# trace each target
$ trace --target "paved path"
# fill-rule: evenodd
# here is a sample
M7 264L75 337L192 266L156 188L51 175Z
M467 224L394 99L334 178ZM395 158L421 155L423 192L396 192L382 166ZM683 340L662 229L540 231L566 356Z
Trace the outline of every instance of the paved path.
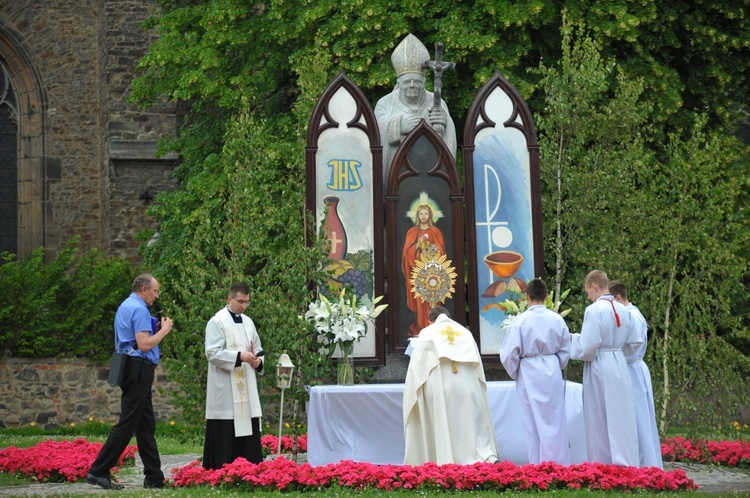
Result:
M683 469L691 479L700 486L700 490L707 493L728 492L734 492L746 496L750 491L750 474L739 470L698 464L666 463L665 470ZM0 497L46 496L50 495L65 496L72 496L88 494L116 494L116 492L110 491L82 482L75 483L54 483L25 485L21 486L0 487ZM140 459L136 457L136 466L121 470L120 482L125 485L125 491L143 491L143 484L142 466ZM198 454L187 454L185 455L162 455L162 467L166 475L171 475L171 469L183 466L198 458Z
M117 491L106 490L82 481L74 483L44 483L19 486L0 487L0 497L49 496L47 495L70 496L101 493L117 495ZM144 491L143 484L142 462L136 452L136 463L134 467L122 468L118 478L119 482L125 485L125 491ZM162 468L166 476L171 475L171 469L183 466L198 458L198 454L185 454L183 455L161 455Z
M710 493L725 492L729 492L733 491L746 496L750 493L750 474L741 470L724 467L701 465L702 464L671 463L667 462L665 465L665 470L683 469L689 477L700 486L699 491Z

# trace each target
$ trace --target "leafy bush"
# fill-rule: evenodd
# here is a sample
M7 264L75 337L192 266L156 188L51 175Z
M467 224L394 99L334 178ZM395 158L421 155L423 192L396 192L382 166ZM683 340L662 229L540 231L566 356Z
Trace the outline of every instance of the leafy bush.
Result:
M98 249L92 249L82 254L78 249L78 238L74 238L51 262L45 264L45 248L39 248L27 258L19 260L13 254L3 253L0 257L0 280L3 284L0 288L0 341L2 356L33 358L58 357L82 357L100 361L107 361L113 349L113 317L121 301L128 295L133 276L131 267L124 259L108 258Z
M187 422L201 426L205 418L206 381L205 329L207 321L225 305L229 288L234 281L244 281L251 287L250 304L245 312L255 322L266 354L264 374L257 377L263 408L280 397L276 388L275 364L285 350L296 366L294 385L286 391L287 401L293 407L287 419L294 424L302 411L306 394L303 383L314 384L332 371L331 359L320 355L310 326L298 317L305 311L312 294L308 284L316 279L323 252L317 248L305 248L304 218L303 165L290 159L300 159L288 145L274 145L276 140L267 122L245 113L232 120L225 131L225 144L221 155L215 155L205 162L202 172L179 191L162 194L151 208L151 214L160 219L160 237L155 244L141 246L141 255L162 284L160 298L165 314L175 320L176 328L162 344L163 362L168 378L181 387L169 394Z

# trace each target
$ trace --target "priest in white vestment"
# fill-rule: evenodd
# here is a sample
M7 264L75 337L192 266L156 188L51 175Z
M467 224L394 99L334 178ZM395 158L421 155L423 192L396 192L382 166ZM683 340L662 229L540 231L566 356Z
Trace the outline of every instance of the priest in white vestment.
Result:
M475 341L470 331L450 318L447 310L441 307L431 309L428 317L431 324L421 330L418 338L411 341L413 347L404 388L403 410L405 445L404 464L417 466L429 462L440 464L470 464L480 462L495 462L499 459L482 361Z
M647 323L640 310L629 301L626 287L618 281L611 281L609 287L610 292L616 300L627 308L633 319L642 343L631 355L625 355L631 377L638 435L639 453L639 466L644 467L654 467L663 468L663 462L660 443L656 421L652 384L649 368L643 360L647 347Z
M244 312L249 302L249 287L242 282L231 285L227 306L218 311L209 321L206 327L205 351L208 362L206 408L207 425L204 446L203 467L207 469L220 469L224 464L232 462L240 456L253 463L263 462L262 446L260 440L260 419L262 414L255 373L263 374L264 357L261 342L253 321Z
M632 355L642 342L629 311L610 295L608 289L609 282L606 273L600 270L593 270L583 279L588 298L594 302L586 308L580 334L571 334L571 359L584 360L583 385L583 399L584 419L587 441L587 460L595 462L627 466L639 466L635 410L632 391L632 384L625 355Z
M562 371L568 364L570 349L570 334L564 319L557 313L546 308L547 287L542 279L532 279L527 285L526 293L529 307L512 321L500 348L500 359L509 376L516 381L517 398L528 451L528 463L555 462L565 466L570 465L570 455L567 428L564 381Z

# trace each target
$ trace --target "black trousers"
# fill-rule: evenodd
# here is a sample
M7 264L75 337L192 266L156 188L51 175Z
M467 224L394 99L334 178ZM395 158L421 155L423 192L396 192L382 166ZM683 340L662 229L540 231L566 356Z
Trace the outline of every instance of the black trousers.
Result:
M125 380L122 390L120 419L112 429L105 443L89 471L93 476L110 478L110 469L115 466L118 460L135 434L139 455L144 465L144 475L149 482L160 482L164 480L164 475L161 469L161 463L155 438L155 419L152 402L152 387L155 371L155 365L149 361L131 357L127 361Z
M252 463L260 463L264 460L261 442L260 423L260 418L256 417L251 419L253 435L247 436L235 437L234 420L221 420L211 419L207 420L205 440L204 444L203 467L207 469L219 469L225 464L234 462L236 458L242 457Z

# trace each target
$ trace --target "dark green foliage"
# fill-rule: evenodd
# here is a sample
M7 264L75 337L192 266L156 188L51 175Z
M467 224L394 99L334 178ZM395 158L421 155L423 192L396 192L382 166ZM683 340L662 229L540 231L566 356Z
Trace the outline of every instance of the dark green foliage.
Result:
M119 304L128 295L133 276L129 264L121 259L107 259L100 250L93 249L81 254L77 248L78 239L73 239L50 263L44 263L44 247L34 251L27 259L19 260L8 254L3 255L4 263L0 267L0 341L3 356L40 358L49 357L81 357L101 361L109 360L113 349L113 318Z
M688 127L692 112L710 110L709 129L731 125L750 95L750 27L747 1L722 0L708 3L684 2L636 2L624 0L536 0L521 2L506 0L434 1L412 0L395 3L389 0L305 0L297 2L247 2L243 0L215 0L199 2L160 1L162 13L147 24L157 28L160 38L140 64L146 75L135 83L134 96L146 103L162 97L175 101L200 102L204 116L209 108L221 125L223 109L234 113L243 107L269 116L287 112L306 95L300 91L300 65L314 57L319 60L317 70L327 72L329 81L338 71L345 71L374 102L392 89L395 79L390 62L391 51L408 32L416 34L433 53L436 41L444 42L446 59L457 63L457 71L445 74L443 93L459 130L475 92L499 69L536 108L541 108L543 96L536 93L538 78L525 69L558 60L561 55L560 32L563 10L574 25L586 27L606 58L615 58L628 78L640 80L652 105L647 118L661 127L654 130L660 140L667 137L661 126L671 129Z

